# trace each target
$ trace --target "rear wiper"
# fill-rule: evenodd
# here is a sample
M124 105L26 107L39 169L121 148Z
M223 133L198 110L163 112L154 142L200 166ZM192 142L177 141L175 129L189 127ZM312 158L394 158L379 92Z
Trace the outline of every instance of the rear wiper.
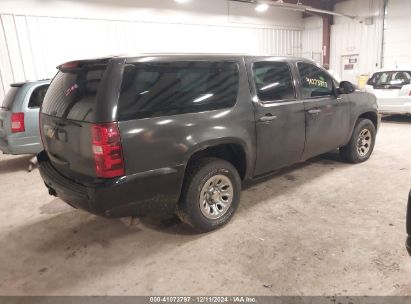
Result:
M82 127L82 125L76 122L68 120L62 120L64 121L60 121L56 122L56 125L59 126L64 127L70 125L79 126L77 127Z

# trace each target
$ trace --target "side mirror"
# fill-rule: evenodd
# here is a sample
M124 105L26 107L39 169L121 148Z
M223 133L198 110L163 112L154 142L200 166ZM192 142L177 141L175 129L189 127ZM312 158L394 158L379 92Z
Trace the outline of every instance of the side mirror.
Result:
M351 82L347 81L342 81L339 86L338 91L339 94L350 94L354 92L355 92L355 88L353 84Z

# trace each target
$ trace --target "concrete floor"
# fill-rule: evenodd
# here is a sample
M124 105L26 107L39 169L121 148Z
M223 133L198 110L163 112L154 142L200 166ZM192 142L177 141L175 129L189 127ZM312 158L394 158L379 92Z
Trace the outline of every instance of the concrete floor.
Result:
M333 153L294 167L252 186L243 192L241 207L231 223L222 229L205 235L196 235L175 221L142 220L131 226L124 220L107 220L70 208L59 200L49 196L36 170L31 173L25 172L29 157L0 156L0 295L7 295L269 295L411 295L411 261L404 248L406 199L411 183L411 118L390 118L383 123L373 157L365 164L351 165L341 163Z

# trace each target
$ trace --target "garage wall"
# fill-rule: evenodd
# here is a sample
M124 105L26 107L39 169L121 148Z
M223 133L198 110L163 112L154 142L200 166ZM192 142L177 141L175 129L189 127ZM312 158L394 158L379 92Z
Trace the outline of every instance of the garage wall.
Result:
M358 63L355 64L355 72L351 79L346 79L357 83L361 74L369 75L381 67L382 49L383 19L384 15L383 10L384 5L383 0L363 0L359 1L349 1L340 3L335 6L335 11L342 13L358 16L354 21L348 18L338 17L335 18L335 23L331 28L331 50L330 67L339 75L343 78L344 71L342 69L343 58L346 56L353 56L358 55Z
M50 78L55 74L55 67L62 62L74 59L112 54L155 52L206 52L259 53L277 55L301 55L302 33L304 26L301 14L297 12L273 9L263 14L256 13L253 6L249 4L218 0L196 1L180 5L171 0L118 0L114 6L109 0L63 1L56 0L52 1L29 0L21 1L2 0L0 10L0 101L11 83L26 80Z
M309 17L304 19L304 30L302 34L302 56L313 60L322 65L322 58L323 60L322 51L323 27L323 23L322 18L318 17Z
M387 7L387 11L385 23L384 40L384 67L406 66L411 67L411 37L409 31L411 27L411 20L410 16L411 8L411 1L405 0L389 0Z

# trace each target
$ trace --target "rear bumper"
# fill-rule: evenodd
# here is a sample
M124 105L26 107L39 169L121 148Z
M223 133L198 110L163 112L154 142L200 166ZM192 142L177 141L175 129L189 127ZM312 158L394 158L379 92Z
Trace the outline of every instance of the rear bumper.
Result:
M175 211L180 194L184 172L184 167L172 168L165 168L109 180L103 180L99 179L94 182L85 184L74 181L64 176L55 169L44 151L38 155L39 171L51 195L57 196L70 205L77 208L85 210L91 213L107 217L144 216L150 214L167 214Z
M6 138L0 137L0 151L1 151L6 154L11 154L10 148L9 147L8 142Z
M394 105L383 103L385 104L379 104L378 107L380 113L383 114L411 114L411 100L407 102L404 102L404 104L397 105L393 104Z
M411 257L411 191L410 189L408 200L407 212L406 219L406 229L408 236L406 242L406 247L409 254Z
M18 155L23 154L38 154L42 149L41 139L36 136L32 136L28 137L23 135L23 133L19 134L17 133L4 137L0 137L0 149L3 153L8 154Z

